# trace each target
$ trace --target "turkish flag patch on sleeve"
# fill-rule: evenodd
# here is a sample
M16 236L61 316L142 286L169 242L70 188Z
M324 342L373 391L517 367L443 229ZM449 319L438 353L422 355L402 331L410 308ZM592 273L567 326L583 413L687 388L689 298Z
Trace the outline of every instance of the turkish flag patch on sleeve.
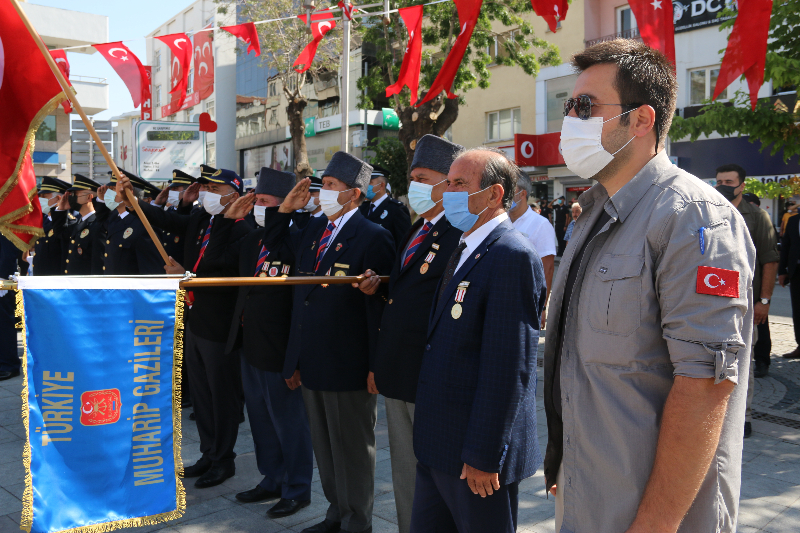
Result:
M705 294L736 298L739 298L739 272L725 269L705 266L699 266L697 275L696 290L697 294Z

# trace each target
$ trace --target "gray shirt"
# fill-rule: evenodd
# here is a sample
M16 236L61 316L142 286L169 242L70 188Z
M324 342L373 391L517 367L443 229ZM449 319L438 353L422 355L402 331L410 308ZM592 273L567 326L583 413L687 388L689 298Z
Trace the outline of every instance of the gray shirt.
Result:
M560 465L563 469L564 520L561 532L618 533L627 529L633 521L652 470L664 405L676 375L737 383L730 397L718 448L696 500L681 525L680 532L734 532L737 521L742 445L753 308L752 280L756 253L741 214L715 190L672 164L662 151L611 199L599 184L579 197L583 210L554 280L544 356L546 413L548 420L549 439L544 468L548 487L554 483ZM562 329L560 322L566 279L574 257L604 210L611 218L587 245L577 275ZM738 272L738 296L705 295L706 267ZM559 367L560 394L553 398L557 356ZM705 228L702 253L698 229ZM719 287L718 278L712 278L709 287ZM561 417L554 407L560 401Z

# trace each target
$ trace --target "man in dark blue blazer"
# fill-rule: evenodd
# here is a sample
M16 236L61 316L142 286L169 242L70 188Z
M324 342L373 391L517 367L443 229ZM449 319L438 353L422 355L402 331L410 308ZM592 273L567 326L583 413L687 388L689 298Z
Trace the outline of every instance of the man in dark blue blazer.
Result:
M475 531L514 532L517 528L518 482L534 474L542 459L538 446L536 418L536 361L540 318L546 290L542 262L527 238L514 229L507 215L519 169L498 150L479 148L462 153L452 164L448 177L450 183L443 200L446 215L451 224L465 232L450 259L436 295L428 329L428 338L417 391L414 430L414 448L418 461L411 531L437 533Z
M370 370L369 392L384 394L389 436L394 494L400 533L409 533L414 493L417 460L413 450L413 428L417 383L427 340L428 319L438 283L444 273L449 258L458 244L463 232L453 227L444 215L442 196L447 187L447 176L454 157L463 147L431 134L421 137L415 149L410 174L409 203L420 216L407 235L398 242L398 250L388 287L369 271L365 273L367 279L360 284L361 290L367 294L374 294L378 291L388 292L388 304L384 310L378 342L377 356Z
M375 167L371 173L370 180L366 194L366 201L359 208L362 214L370 221L382 226L391 233L397 246L411 227L410 214L405 204L389 196L388 191L388 172L380 167Z
M298 368L311 429L312 442L324 492L330 504L325 521L303 530L307 533L370 532L374 498L375 444L374 428L377 418L377 399L367 391L367 379L371 360L374 354L384 301L380 296L368 296L347 284L325 285L297 285L294 290L291 330L284 368L284 378L290 379ZM370 269L380 274L390 273L395 253L392 237L388 231L365 219L357 209L368 186L371 168L368 164L344 152L336 152L323 174L323 188L318 199L326 217L312 218L303 229L290 234L289 225L293 212L306 205L310 199L310 180L306 177L290 192L275 214L266 221L264 242L270 250L289 240L296 259L294 274L302 276L328 275L337 276L357 275Z

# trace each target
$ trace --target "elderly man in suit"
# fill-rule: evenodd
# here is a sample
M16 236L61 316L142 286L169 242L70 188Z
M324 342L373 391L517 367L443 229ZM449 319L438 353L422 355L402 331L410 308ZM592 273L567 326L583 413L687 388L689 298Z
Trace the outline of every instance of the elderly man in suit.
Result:
M377 399L367 391L367 378L376 343L384 301L379 295L369 296L346 284L325 285L296 285L294 292L291 329L284 368L284 378L302 380L302 391L309 417L313 447L324 493L330 504L325 521L305 529L305 533L371 532L376 452L374 430L377 418ZM288 241L296 258L293 274L304 276L328 275L343 276L358 274L370 269L382 275L390 272L395 253L392 237L388 231L365 219L358 209L369 184L370 165L344 152L336 152L323 174L323 186L319 199L325 217L312 218L304 228L291 234L289 226L293 212L309 203L311 196L309 178L302 179L287 196L275 215L266 220L264 242L268 249L274 249Z
M539 321L546 292L543 264L529 240L513 227L506 211L511 205L519 169L500 152L486 147L466 151L453 162L448 175L449 185L443 201L447 221L464 232L447 265L434 300L416 398L414 449L418 462L411 531L415 533L480 531L511 532L517 530L518 482L534 474L541 461L536 424L536 361Z

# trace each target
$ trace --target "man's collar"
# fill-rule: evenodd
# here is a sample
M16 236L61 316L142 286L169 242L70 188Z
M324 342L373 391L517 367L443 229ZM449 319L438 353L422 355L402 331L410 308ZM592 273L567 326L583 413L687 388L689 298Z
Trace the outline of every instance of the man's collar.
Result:
M478 228L465 238L461 236L461 242L466 243L468 249L473 250L478 247L495 228L504 221L509 219L507 212L503 211L501 214L488 221Z
M372 201L372 207L373 205L376 210L380 204L385 200L388 198L388 194L384 193L379 199Z
M344 226L347 222L354 214L358 209L353 209L348 211L332 222L335 228L340 228Z
M444 215L444 210L441 211L441 212L432 219L431 220L423 219L427 222L431 223L431 225L434 225L440 221Z
M95 211L92 211L87 214L81 217L81 220L84 221L92 215L96 214L95 213Z

